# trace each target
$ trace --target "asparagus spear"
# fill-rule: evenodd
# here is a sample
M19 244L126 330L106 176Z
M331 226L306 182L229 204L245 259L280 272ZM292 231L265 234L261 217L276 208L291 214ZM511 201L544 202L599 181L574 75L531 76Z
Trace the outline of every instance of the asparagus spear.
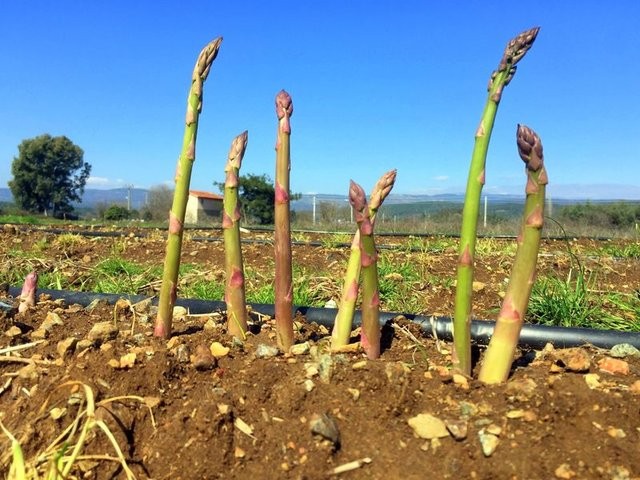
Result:
M453 362L456 369L467 375L471 374L471 358L470 331L473 275L478 215L482 189L485 181L485 166L489 142L497 111L504 87L509 84L515 73L517 64L531 47L540 28L533 28L520 34L509 42L498 67L492 74L488 86L488 97L480 123L475 135L475 140L464 202L457 275L454 321L454 339Z
M293 106L291 96L283 90L277 94L275 102L278 121L276 152L275 201L274 213L275 275L275 309L276 331L278 347L287 353L293 343L292 292L292 266L291 247L289 182L290 172L290 135L291 131L290 118L293 112Z
M369 359L377 359L380 355L380 348L379 297L377 263L377 255L373 235L373 224L366 200L365 193L361 186L353 181L350 182L349 197L350 204L353 208L360 235L361 264L362 274L362 308L361 345Z
M527 182L526 187L526 198L520 235L517 240L518 246L507 291L478 378L485 383L499 383L507 380L519 338L535 276L536 264L539 248L543 223L546 184L548 180L544 164L542 144L537 134L526 126L518 125L517 134L518 153L526 165Z
M244 339L248 328L245 293L243 261L240 239L239 221L241 217L238 199L238 175L247 144L249 132L245 131L233 140L225 169L226 174L223 205L224 205L222 225L224 233L226 281L225 298L228 321L228 331L230 335Z
M351 246L351 251L344 278L342 296L332 332L332 348L337 349L348 344L349 340L358 292L358 283L361 271L360 233L358 228L355 234ZM395 169L385 173L378 181L374 187L369 202L369 215L373 225L378 210L393 187L395 182L397 171Z
M169 216L169 226L163 276L158 306L158 314L155 322L154 335L158 337L168 338L171 334L173 309L177 295L177 284L183 233L183 226L189 189L192 168L195 158L195 151L199 114L201 113L203 97L203 85L207 78L212 64L218 53L223 37L219 37L206 45L199 55L193 71L191 87L188 96L183 144L177 167L175 179L176 184L172 206Z
M31 271L25 278L19 299L18 312L21 313L25 311L30 307L35 306L36 302L36 293L37 289L38 275L36 271Z

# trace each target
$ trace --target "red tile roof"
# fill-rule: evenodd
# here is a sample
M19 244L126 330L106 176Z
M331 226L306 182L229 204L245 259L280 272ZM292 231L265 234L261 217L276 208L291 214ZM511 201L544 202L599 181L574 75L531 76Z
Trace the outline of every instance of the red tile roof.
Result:
M189 190L189 195L198 198L200 198L218 200L223 200L223 196L216 194L204 191L193 190Z

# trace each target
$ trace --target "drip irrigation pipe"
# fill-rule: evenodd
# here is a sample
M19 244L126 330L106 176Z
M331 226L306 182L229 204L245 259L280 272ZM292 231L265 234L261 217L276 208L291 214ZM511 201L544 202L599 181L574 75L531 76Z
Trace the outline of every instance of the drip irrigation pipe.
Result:
M27 228L24 230L56 234L63 234L70 233L83 236L94 237L126 237L132 235L123 231L114 232L110 231L84 230L69 230L57 228ZM459 239L461 234L453 233L398 232L376 232L376 237L399 237L432 238ZM615 237L599 236L595 236L555 235L547 236L543 234L543 240L564 241L568 239L578 239L598 241L611 241L616 239ZM355 226L353 231L332 231L301 229L292 229L292 233L304 233L324 235L351 235L355 233ZM503 240L514 240L518 236L510 234L478 234L476 238ZM188 226L184 229L188 231L192 230L217 231L222 232L222 228L218 226L204 227L192 226ZM273 227L266 227L252 226L250 232L274 233ZM160 228L154 227L136 226L136 228L157 230L165 232L167 227ZM212 241L207 237L202 237L194 236L191 240L200 241ZM145 238L149 236L147 233L136 233L132 236L139 238ZM13 224L7 223L16 227L22 226L24 224ZM320 241L318 246L322 246Z
M640 349L640 333L570 327L560 327L532 324L525 324L522 329L519 342L520 347L535 349L541 349L549 342L557 348L565 348L588 344L601 348L608 349L617 344L628 343ZM426 335L450 342L453 338L452 320L448 317L437 317L389 312L380 312L380 323L384 324L401 315L418 325ZM78 304L86 306L96 299L101 299L113 304L121 297L135 303L150 297L138 295L109 294L38 289L38 293L50 295L52 299L63 299L69 304ZM338 309L296 306L293 311L305 316L307 322L315 322L328 328L332 328ZM191 314L203 314L224 311L226 307L224 302L194 299L178 299L176 305L186 307ZM494 322L485 320L472 320L471 325L471 338L477 345L487 345L493 332ZM273 317L276 312L273 304L250 304L252 311ZM21 289L17 287L10 287L9 294L15 298L20 295ZM354 326L359 326L362 314L357 310L354 320Z

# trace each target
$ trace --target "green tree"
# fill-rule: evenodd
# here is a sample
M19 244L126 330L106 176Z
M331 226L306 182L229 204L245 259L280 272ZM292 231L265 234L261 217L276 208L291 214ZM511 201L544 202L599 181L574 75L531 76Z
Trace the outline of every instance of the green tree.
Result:
M262 224L274 224L275 190L271 179L266 175L261 175L249 174L244 176L239 176L239 194L243 216L245 222Z
M247 174L239 176L239 184L238 191L242 212L243 222L254 223L263 225L274 224L275 189L272 181L268 175ZM213 182L223 193L224 190L224 182ZM300 198L299 194L291 194L291 201Z
M13 159L12 168L13 180L7 182L17 204L22 208L30 212L38 212L47 214L50 210L54 215L66 214L74 211L71 202L80 202L86 181L90 173L91 165L83 161L83 150L74 144L65 136L53 137L47 133L31 139L23 140L18 147L19 155Z
M173 199L173 188L166 185L161 184L153 186L149 189L143 211L143 217L147 220L153 220L164 221L168 219Z
M113 204L107 208L104 214L104 220L125 220L131 218L131 213L125 206L117 205Z

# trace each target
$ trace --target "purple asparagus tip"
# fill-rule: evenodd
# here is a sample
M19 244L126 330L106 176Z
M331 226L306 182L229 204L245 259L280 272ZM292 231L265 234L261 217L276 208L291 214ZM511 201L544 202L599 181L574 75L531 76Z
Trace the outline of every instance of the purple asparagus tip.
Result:
M38 276L37 272L33 271L26 276L21 292L20 297L20 303L18 309L19 312L23 312L27 310L30 306L35 306L36 300L36 292L37 288Z

